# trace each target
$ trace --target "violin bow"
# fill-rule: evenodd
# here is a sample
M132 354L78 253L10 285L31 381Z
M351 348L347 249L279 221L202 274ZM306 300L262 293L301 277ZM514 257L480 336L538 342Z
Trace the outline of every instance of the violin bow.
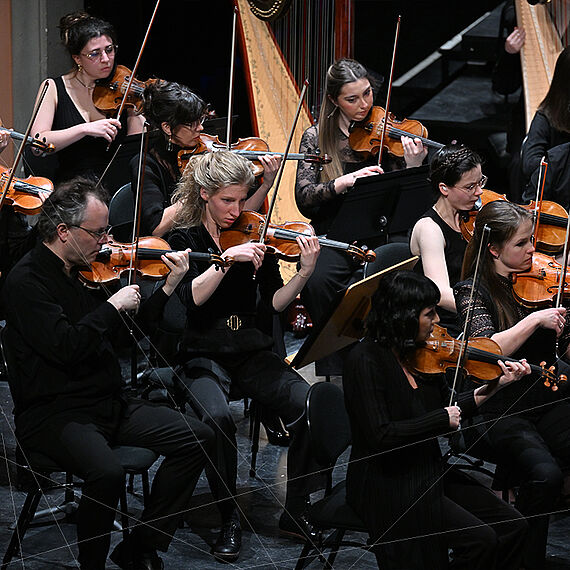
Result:
M8 176L7 181L0 195L0 209L1 209L12 182L14 178L16 169L22 157L25 145L23 142L19 148ZM49 82L47 79L43 85L42 89L34 107L31 117L24 135L24 141L29 140L31 130L49 87Z
M305 79L300 95L296 111L289 135L285 151L283 154L281 163L275 181L275 186L272 197L265 219L265 223L262 230L259 241L260 243L264 243L269 228L269 224L276 201L278 191L291 146L293 138L298 121L303 102L309 83L307 79Z
M384 142L384 139L386 135L387 127L387 122L389 113L389 109L395 64L396 53L399 36L401 19L401 15L399 15L397 20L395 36L393 50L387 93L385 108L384 120L383 121L380 139L380 147L378 155L378 164L380 167L382 158Z
M131 74L128 81L127 86L120 105L118 110L116 119L120 120L128 95L130 89L139 66L142 56L144 50L150 33L151 28L154 22L157 11L161 0L157 0L155 7L148 26L142 43L134 66Z
M233 88L234 78L235 56L236 36L238 9L237 5L234 5L234 11L232 29L232 42L230 68L229 86L228 105L227 120L226 135L226 145L227 151L231 149L232 114L233 112Z
M544 190L548 165L544 156L543 156L540 163L535 202L535 207L533 213L534 217L533 224L534 244L536 248L538 238L538 233L540 221L541 210Z
M468 302L467 312L461 338L458 358L455 370L453 382L451 389L449 406L452 406L455 394L459 372L465 354L467 350L469 339L468 332L473 310L473 300L474 294L479 285L480 269L480 261L483 249L483 244L487 243L490 233L490 228L486 223L483 228L476 261L475 269Z

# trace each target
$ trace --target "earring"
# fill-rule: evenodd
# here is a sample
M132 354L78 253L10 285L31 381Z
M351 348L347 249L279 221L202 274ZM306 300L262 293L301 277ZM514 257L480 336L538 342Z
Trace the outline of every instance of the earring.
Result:
M167 151L172 151L173 147L172 139L171 136L169 136L167 144Z
M77 64L77 71L78 73L82 72L83 68L84 67L80 64Z
M338 105L335 105L333 109L329 114L327 117L327 119L330 119L334 114L338 108Z

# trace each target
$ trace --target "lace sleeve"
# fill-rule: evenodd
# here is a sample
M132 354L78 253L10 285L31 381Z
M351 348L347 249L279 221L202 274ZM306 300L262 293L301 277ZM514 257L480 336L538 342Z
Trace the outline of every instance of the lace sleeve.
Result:
M296 204L303 215L312 219L315 209L323 203L337 197L334 185L334 180L327 182L320 182L320 172L319 165L312 164L301 160L302 161L298 161L296 178L295 193ZM299 152L302 153L319 154L318 141L318 129L314 126L306 130L303 135L301 140Z
M490 337L496 332L497 327L494 321L493 314L489 301L480 289L474 293L473 302L473 308L471 322L467 332L468 337ZM468 310L471 285L471 279L454 285L454 292L457 310L460 321L461 331L464 328Z

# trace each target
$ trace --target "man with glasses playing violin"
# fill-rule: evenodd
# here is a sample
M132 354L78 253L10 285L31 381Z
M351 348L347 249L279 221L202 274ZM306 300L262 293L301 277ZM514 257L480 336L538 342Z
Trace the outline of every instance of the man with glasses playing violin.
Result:
M110 447L118 445L145 447L165 457L154 478L151 496L141 517L144 524L134 527L130 545L120 543L111 557L121 568L158 569L163 567L155 549L166 551L181 515L187 507L213 438L212 430L192 416L183 416L169 408L129 397L124 391L119 363L112 344L133 312L140 323L155 322L165 303L188 268L188 259L184 252L169 254L162 259L171 271L164 285L142 305L138 285L125 286L111 295L85 288L77 276L78 268L92 263L108 238L109 227L105 193L86 179L75 179L61 186L47 199L37 224L41 242L18 263L9 275L3 292L7 310L7 325L4 337L11 374L17 385L12 387L15 407L16 434L22 449L40 451L66 470L83 478L82 496L77 515L79 559L82 569L104 570L110 542L110 534L121 489L124 484L124 471ZM130 566L131 550L134 566Z

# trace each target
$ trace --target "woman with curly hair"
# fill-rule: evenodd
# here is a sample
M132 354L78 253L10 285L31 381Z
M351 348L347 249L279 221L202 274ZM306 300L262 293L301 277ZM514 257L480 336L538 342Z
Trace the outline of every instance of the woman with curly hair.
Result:
M520 566L520 548L526 534L526 523L518 512L496 497L494 493L456 468L443 463L437 437L458 429L462 418L473 414L481 404L505 386L531 372L527 363L501 362L502 374L497 382L457 395L454 405L449 405L450 393L443 374L428 377L416 372L411 363L414 350L427 339L438 320L436 309L440 296L438 288L430 279L413 272L404 271L391 273L382 279L372 301L365 339L354 348L346 363L343 380L346 403L352 430L352 451L347 476L347 500L367 526L380 568L413 570L448 568L448 549L452 549L453 562L450 567L488 570L496 568L517 570Z
M75 12L62 17L60 21L60 33L61 39L73 62L73 69L62 76L48 79L49 87L32 129L33 134L39 133L40 137L55 145L58 163L53 182L60 182L79 175L99 179L105 170L117 146L127 134L133 134L142 131L143 118L128 109L120 120L108 118L95 107L93 100L93 91L96 85L112 76L116 68L117 38L115 30L110 23L83 12ZM106 175L105 181L111 188L110 177ZM106 152L112 142L111 151Z

